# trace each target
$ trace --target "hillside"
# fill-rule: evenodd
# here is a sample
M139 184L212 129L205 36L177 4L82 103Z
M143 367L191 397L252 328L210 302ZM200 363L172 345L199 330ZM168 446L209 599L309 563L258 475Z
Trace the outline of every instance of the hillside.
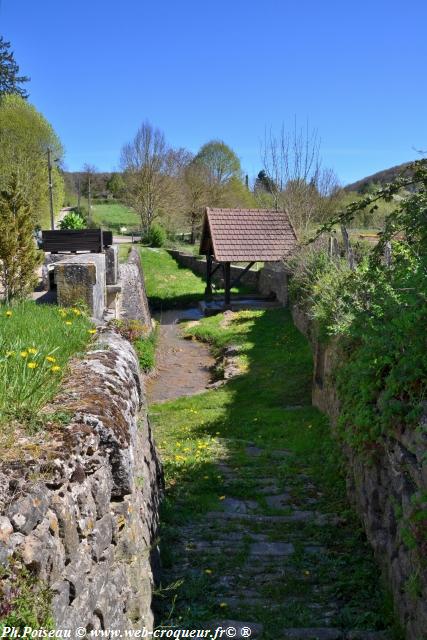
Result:
M378 172L355 182L347 185L344 188L345 191L356 191L359 193L366 193L371 185L384 185L387 183L391 182L398 176L405 171L405 170L412 162L406 162Z

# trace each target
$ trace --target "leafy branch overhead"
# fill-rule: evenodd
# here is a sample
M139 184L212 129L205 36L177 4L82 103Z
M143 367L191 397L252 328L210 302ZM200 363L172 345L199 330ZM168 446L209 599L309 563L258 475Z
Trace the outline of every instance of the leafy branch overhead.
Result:
M379 241L373 252L373 257L377 257L383 254L386 244L403 232L408 242L425 241L427 232L427 159L420 159L407 166L400 176L390 183L357 201L352 202L343 210L337 213L319 228L314 237L308 242L313 242L324 233L334 233L337 227L351 223L361 212L367 209L372 213L378 208L379 201L383 201L396 204L394 208L385 218L384 227L379 233Z

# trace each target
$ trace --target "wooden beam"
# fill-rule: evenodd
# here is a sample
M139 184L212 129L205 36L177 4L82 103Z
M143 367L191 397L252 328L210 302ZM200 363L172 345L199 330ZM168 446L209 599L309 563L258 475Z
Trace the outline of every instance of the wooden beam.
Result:
M248 272L255 263L255 260L254 262L250 262L238 276L233 280L231 284L231 288L235 287L240 281L243 276Z

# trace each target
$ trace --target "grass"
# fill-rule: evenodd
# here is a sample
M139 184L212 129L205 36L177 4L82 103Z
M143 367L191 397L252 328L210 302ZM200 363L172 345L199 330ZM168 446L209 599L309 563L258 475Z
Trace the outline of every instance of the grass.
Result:
M340 617L333 625L348 628L383 628L392 623L391 608L386 596L379 586L379 572L358 521L350 509L346 497L342 458L332 437L327 419L311 405L312 357L307 341L294 327L289 313L283 310L239 312L225 329L221 315L205 319L187 330L188 334L208 342L218 354L229 344L238 345L242 374L220 389L151 406L151 416L164 463L166 479L166 497L163 503L161 545L164 565L172 574L182 552L178 545L182 537L181 527L202 521L209 511L221 509L221 499L228 495L241 499L255 499L266 514L274 514L257 491L257 479L268 477L292 492L293 502L304 501L312 486L320 496L315 509L325 514L338 513L343 517L343 525L317 527L312 524L275 525L270 531L266 525L252 525L252 532L268 534L271 540L291 539L297 552L289 568L289 577L280 584L264 585L262 594L267 600L283 602L290 597L312 597L311 584L303 576L314 575L319 584L318 605L325 608L330 600L337 599L342 603ZM174 591L174 603L166 597L159 600L159 619L164 623L193 626L221 616L221 602L213 579L226 573L241 574L247 558L247 550L243 544L238 554L222 557L201 553L192 556L192 565L181 586ZM282 606L279 610L244 611L264 624L269 638L277 638L285 626L325 626L305 609ZM302 552L307 542L326 546L329 550L317 561ZM235 471L236 478L230 486L216 465L224 462ZM244 451L248 442L253 442L264 451L254 462ZM293 455L282 462L275 458L275 451L285 449Z
M48 305L37 305L31 301L26 301L10 307L4 305L0 306L0 426L12 420L31 420L45 403L52 399L57 390L64 371L70 358L85 349L91 335L91 322L79 308L64 309Z
M205 285L205 280L188 269L181 266L173 259L165 249L152 249L145 247L141 247L140 252L144 273L147 294L151 306L155 310L187 307L192 304L196 304L204 297ZM231 292L250 292L244 285L237 288L233 288Z
M157 332L153 331L148 337L136 339L133 344L136 351L142 371L149 372L155 367L156 358Z
M42 629L51 630L55 628L51 610L52 593L48 586L40 580L23 565L22 561L14 556L8 563L7 568L0 566L0 633L2 637L6 637L11 627L19 629L22 634L26 626L35 629Z
M140 228L140 217L136 212L123 204L114 202L115 203L101 204L93 204L91 210L92 221L96 224L103 228L111 230L118 233L121 227L126 227L130 233L133 231L138 231Z
M202 278L194 274L189 270L179 266L165 249L153 249L140 247L140 252L143 268L147 295L151 304L154 309L165 309L186 306L199 301L204 296L205 284Z
M325 416L311 406L312 355L307 341L294 327L290 314L286 310L240 311L225 325L223 315L206 318L183 329L189 337L208 342L218 357L228 345L237 345L241 374L218 389L150 406L150 414L165 470L166 492L162 507L160 540L164 577L156 598L157 624L199 629L205 621L227 618L255 620L264 624L264 637L272 640L280 637L284 627L325 627L319 612L327 610L331 602L339 602L339 612L332 625L346 629L381 629L394 627L391 600L381 585L379 572L359 521L347 502L344 463ZM292 494L292 504L304 509L309 497L316 502L315 511L325 514L340 514L340 524L288 523L272 524L245 522L245 534L234 550L231 536L241 531L235 522L205 520L210 511L220 511L224 499L255 500L264 515L278 514L266 502L259 483L260 478L268 478ZM201 279L179 266L163 251L144 250L142 254L148 294L152 301L174 307L199 299L203 288ZM291 541L295 548L294 556L287 560L284 578L258 584L246 574L251 534L263 534L271 541ZM255 589L268 605L231 611L223 601L224 579L234 580L238 575L239 589ZM231 537L227 553L213 549L194 549L192 540L201 529L206 540L216 541L222 536ZM326 550L315 556L303 552L307 544L320 546ZM246 449L249 442L263 450L256 458L249 456ZM223 471L223 464L234 471L232 480ZM284 450L290 454L282 459L277 458L277 453ZM393 629L393 637L400 638L400 632Z

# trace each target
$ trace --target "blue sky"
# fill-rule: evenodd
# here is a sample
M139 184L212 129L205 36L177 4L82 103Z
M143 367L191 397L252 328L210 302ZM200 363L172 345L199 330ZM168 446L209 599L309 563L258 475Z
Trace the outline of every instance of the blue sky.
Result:
M295 115L303 125L307 119L320 132L324 165L335 170L343 184L417 156L413 147L427 149L427 37L427 1L363 0L257 0L180 0L84 0L62 1L0 0L0 33L10 40L22 72L31 76L30 99L51 122L65 145L67 169L77 170L87 161L104 171L119 167L120 147L131 138L145 118L164 130L170 144L196 150L211 138L220 138L235 149L251 178L261 169L260 146L266 128L292 127Z

